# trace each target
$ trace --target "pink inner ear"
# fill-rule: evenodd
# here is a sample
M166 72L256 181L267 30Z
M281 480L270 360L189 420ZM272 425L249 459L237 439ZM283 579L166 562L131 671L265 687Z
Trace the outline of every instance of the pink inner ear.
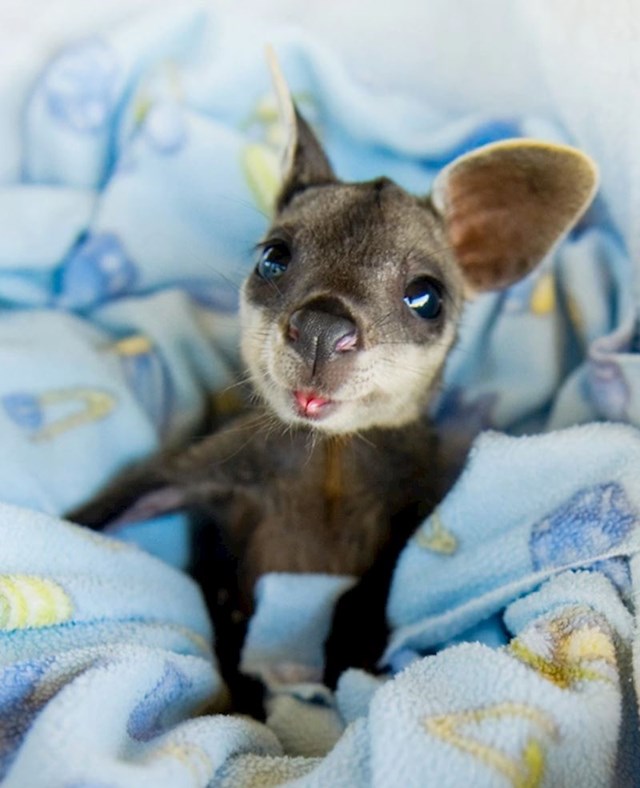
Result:
M459 171L453 171L448 178L447 209L445 218L451 244L467 281L475 289L482 290L502 288L520 279L530 272L545 253L557 234L557 223L552 215L554 204L553 185L539 173L530 173L507 162L476 162L473 167L462 166Z
M519 140L493 144L458 159L443 171L434 184L433 200L443 218L451 246L467 284L473 290L498 289L514 283L529 273L581 214L592 199L597 181L597 171L593 162L574 148L528 140Z

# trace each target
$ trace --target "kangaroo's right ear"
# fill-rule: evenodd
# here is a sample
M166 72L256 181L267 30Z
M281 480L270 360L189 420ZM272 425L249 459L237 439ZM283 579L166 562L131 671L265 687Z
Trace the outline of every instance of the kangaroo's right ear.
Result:
M325 152L309 126L296 107L274 51L271 47L267 47L266 55L277 97L280 119L284 126L287 140L282 163L282 184L276 202L276 210L282 210L294 195L313 185L335 182L336 179Z
M442 218L451 247L464 278L468 296L480 291L504 288L527 275L579 218L592 200L597 184L597 168L587 155L569 146L524 139L516 139L486 145L453 161L435 179L430 202Z

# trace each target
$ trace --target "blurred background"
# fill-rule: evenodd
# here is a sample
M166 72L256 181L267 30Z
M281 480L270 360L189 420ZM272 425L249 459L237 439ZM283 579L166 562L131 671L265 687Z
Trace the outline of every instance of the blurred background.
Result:
M232 10L250 19L294 25L323 41L342 57L353 77L380 90L391 89L426 99L454 112L509 109L513 112L548 113L561 120L577 143L600 160L606 192L610 191L613 214L634 247L638 250L637 211L640 178L630 178L637 171L635 150L640 133L639 114L629 109L636 104L640 67L640 9L636 0L614 0L608 3L576 0L527 2L522 0L490 0L481 4L460 0L453 4L445 0L411 0L302 3L291 0L209 0L195 5L225 14ZM146 11L177 5L153 0L5 0L0 5L0 91L16 96L16 106L23 89L63 44ZM16 135L15 116L4 110L0 123ZM1 156L2 166L7 167L7 155Z

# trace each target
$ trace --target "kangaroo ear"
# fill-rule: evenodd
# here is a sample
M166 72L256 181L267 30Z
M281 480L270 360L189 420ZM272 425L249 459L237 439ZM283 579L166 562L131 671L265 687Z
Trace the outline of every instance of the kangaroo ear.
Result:
M268 46L266 54L277 96L280 119L284 126L287 140L282 163L282 185L276 203L277 210L281 210L295 194L310 186L332 182L336 179L326 155L310 127L300 113L295 105L273 49Z
M470 292L497 289L510 285L528 274L561 236L569 230L591 202L597 186L597 171L592 159L572 147L525 140L517 140L488 145L453 161L437 176L431 195L432 204L443 219L448 238Z

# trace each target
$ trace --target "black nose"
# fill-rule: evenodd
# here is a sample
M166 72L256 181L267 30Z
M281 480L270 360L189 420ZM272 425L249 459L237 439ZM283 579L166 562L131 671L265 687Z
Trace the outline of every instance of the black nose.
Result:
M357 349L359 341L357 326L345 306L338 299L318 298L292 313L287 328L287 338L301 356L314 368L320 363L326 362L337 355Z

